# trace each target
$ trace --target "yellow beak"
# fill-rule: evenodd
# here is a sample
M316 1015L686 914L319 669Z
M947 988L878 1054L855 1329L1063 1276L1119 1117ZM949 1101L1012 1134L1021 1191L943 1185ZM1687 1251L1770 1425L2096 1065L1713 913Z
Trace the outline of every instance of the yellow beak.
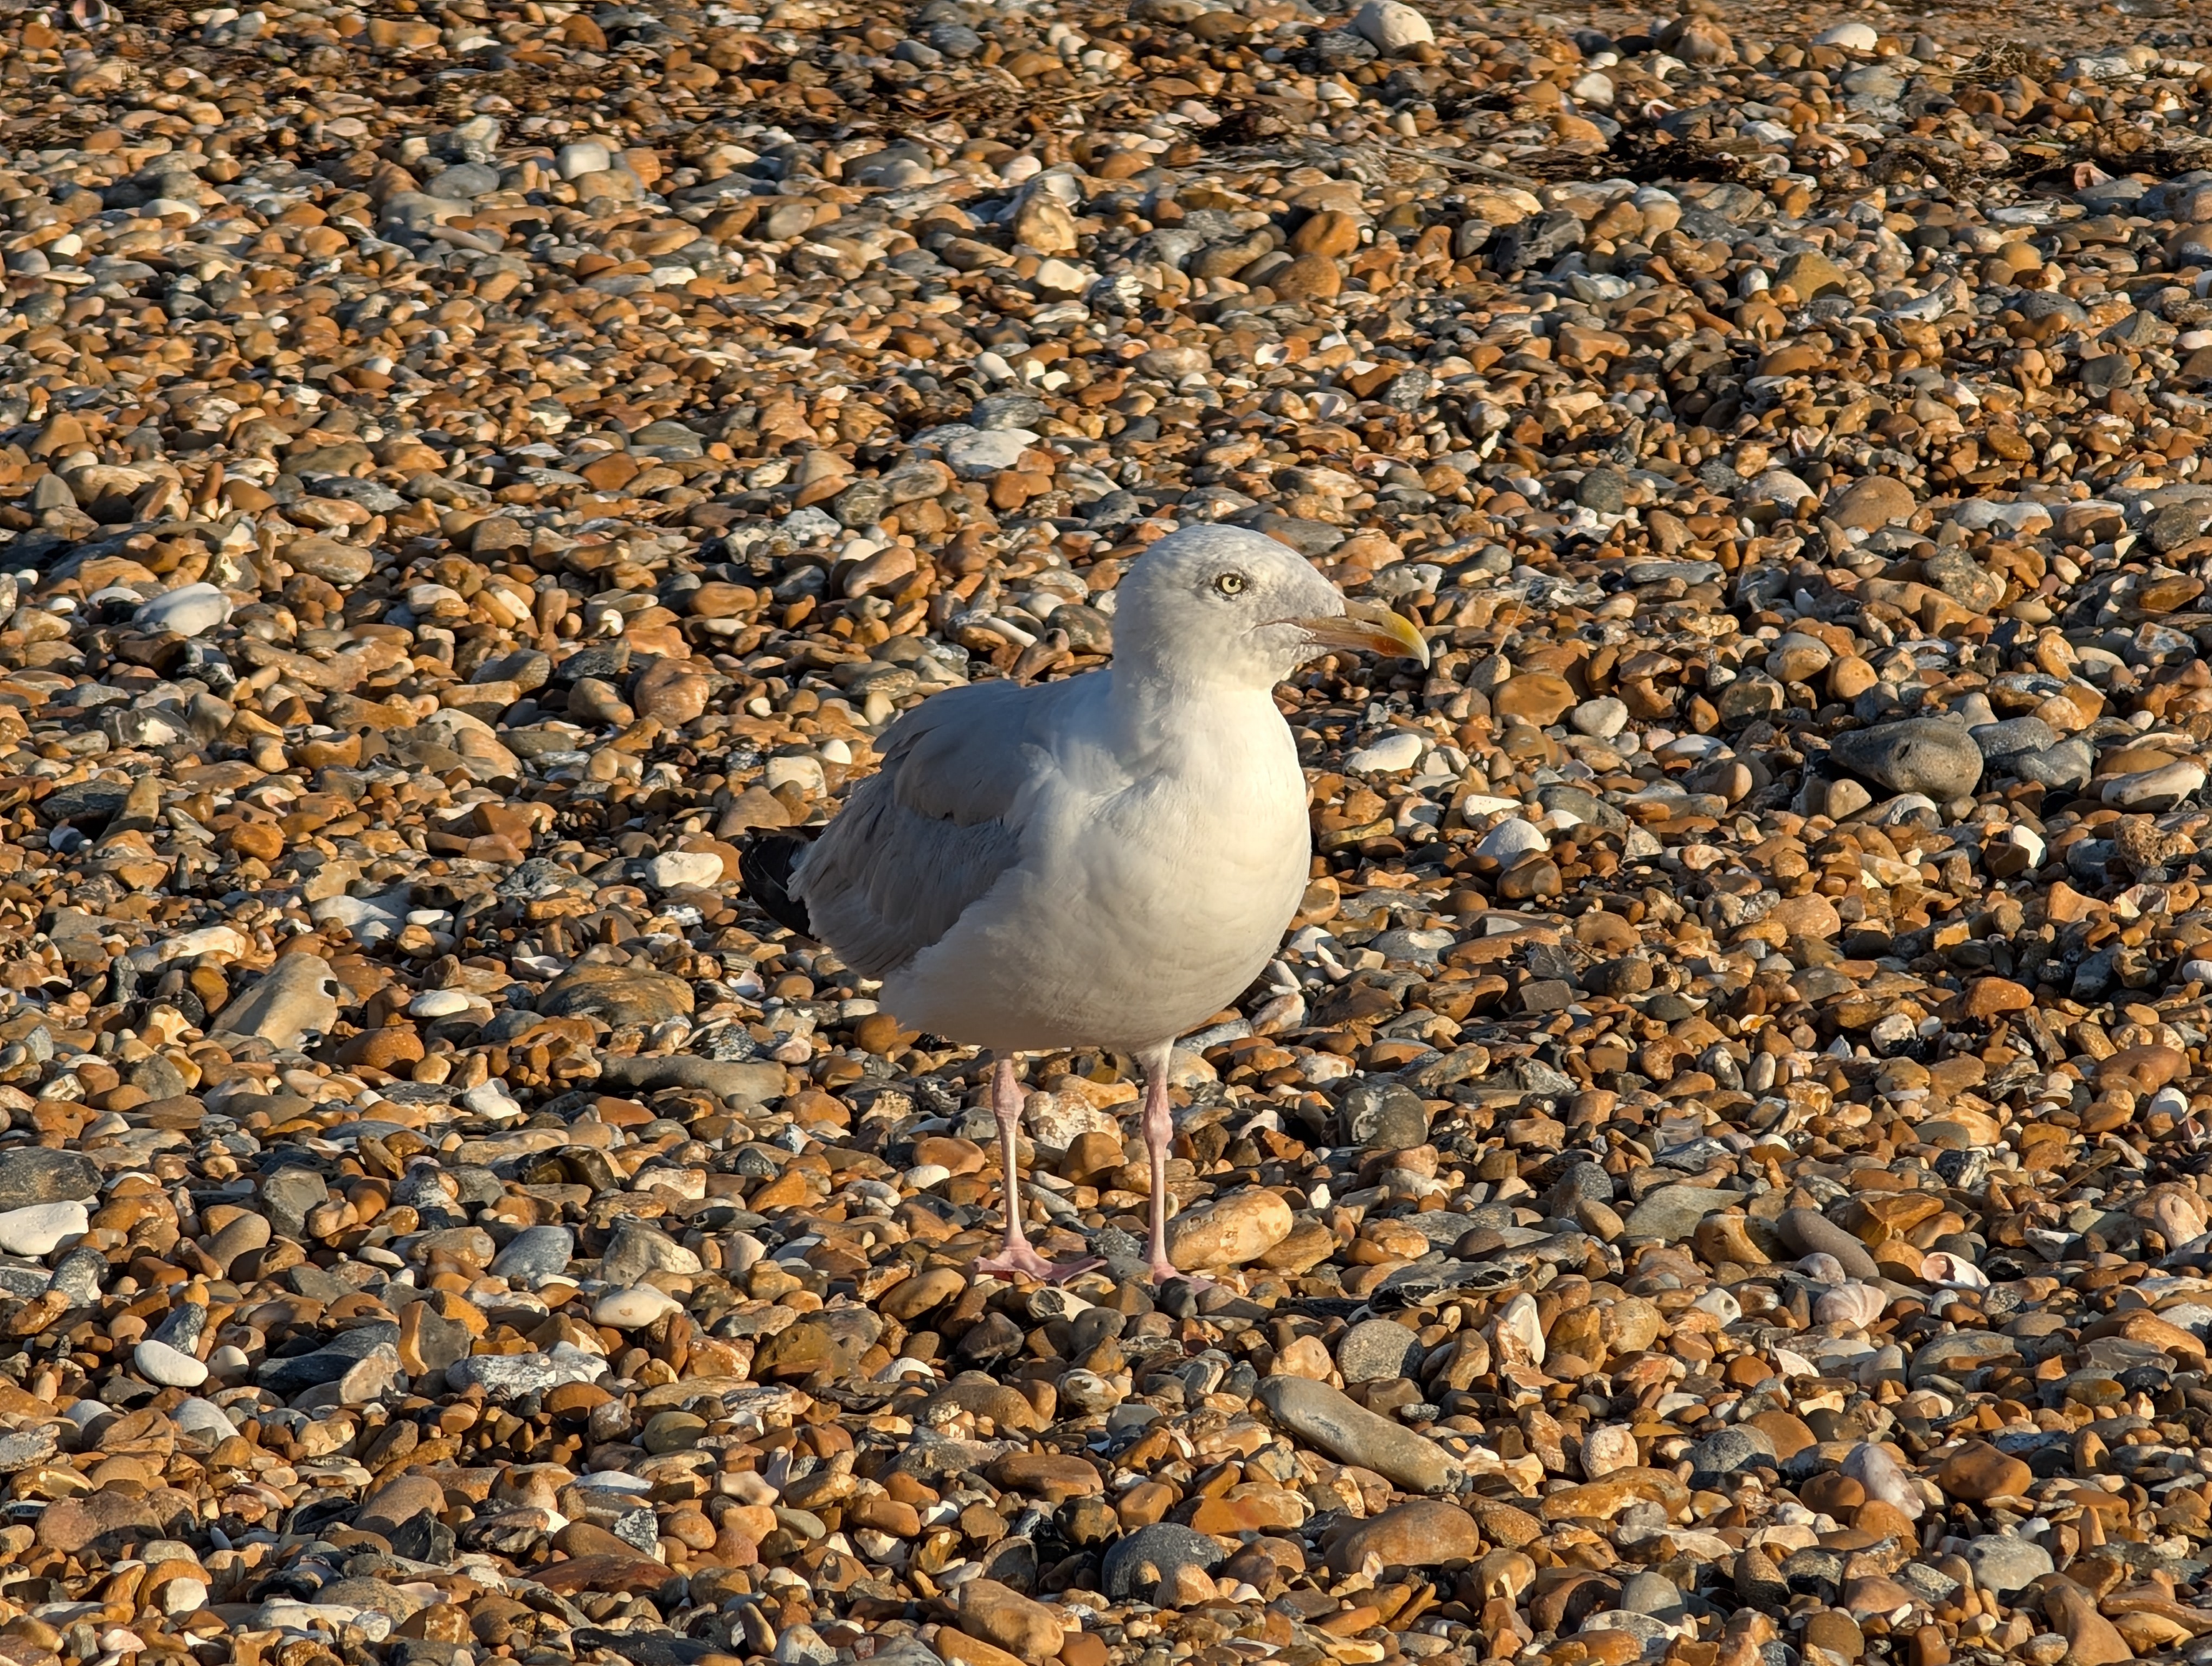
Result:
M1355 599L1347 602L1345 614L1310 617L1293 620L1316 644L1329 648L1344 648L1414 659L1425 668L1431 663L1430 648L1413 623L1376 601Z

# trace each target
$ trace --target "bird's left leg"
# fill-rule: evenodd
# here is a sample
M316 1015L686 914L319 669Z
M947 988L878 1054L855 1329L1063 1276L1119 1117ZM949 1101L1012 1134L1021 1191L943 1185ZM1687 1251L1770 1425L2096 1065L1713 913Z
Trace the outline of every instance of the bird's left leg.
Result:
M1037 1253L1028 1241L1021 1219L1020 1177L1018 1165L1017 1140L1025 1098L1011 1056L1002 1055L995 1061L993 1081L993 1109L1000 1135L1005 1225L1004 1242L1000 1252L975 1262L975 1272L1006 1277L1017 1274L1046 1281L1064 1280L1102 1264L1096 1256L1055 1263Z

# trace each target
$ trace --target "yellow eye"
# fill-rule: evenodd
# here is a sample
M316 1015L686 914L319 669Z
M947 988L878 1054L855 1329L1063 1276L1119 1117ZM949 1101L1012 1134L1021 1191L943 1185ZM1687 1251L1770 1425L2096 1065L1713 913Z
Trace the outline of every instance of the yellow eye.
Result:
M1224 596L1234 596L1242 593L1246 587L1247 581L1243 574L1234 571L1227 571L1218 575L1213 584L1218 593Z

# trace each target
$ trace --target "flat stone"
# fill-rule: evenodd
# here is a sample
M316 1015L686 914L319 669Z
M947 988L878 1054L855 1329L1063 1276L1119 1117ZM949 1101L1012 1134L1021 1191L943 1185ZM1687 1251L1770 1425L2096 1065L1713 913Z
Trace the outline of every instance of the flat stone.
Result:
M100 1189L99 1170L88 1158L77 1152L30 1146L0 1151L0 1217L35 1207L89 1201L96 1196Z
M1474 1518L1456 1505L1437 1500L1415 1500L1395 1506L1366 1521L1354 1523L1335 1541L1329 1552L1329 1565L1341 1572L1358 1570L1371 1555L1385 1567L1432 1567L1459 1560L1473 1561L1483 1553L1483 1535Z
M1167 1243L1170 1257L1176 1267L1191 1270L1237 1267L1256 1260L1289 1236L1295 1221L1290 1208L1277 1194L1250 1188L1174 1216L1169 1221Z
M2039 1544L2009 1534L1980 1536L1971 1541L1961 1554L1973 1573L1977 1586L2003 1596L2026 1589L2043 1576L2053 1572L2054 1564L2050 1552Z
M551 1017L592 1016L614 1025L656 1024L691 1013L694 998L689 983L668 975L635 967L580 964L555 979L538 997L538 1010Z
M524 1288L536 1288L565 1275L574 1252L574 1234L568 1228L556 1226L532 1226L518 1232L494 1259L488 1270Z
M267 973L222 1011L217 1034L259 1037L279 1048L297 1049L312 1035L325 1033L336 1024L338 1010L327 964L306 953L281 956Z
M1630 1236L1677 1242L1686 1239L1705 1217L1735 1202L1734 1195L1722 1194L1708 1189L1683 1186L1662 1187L1646 1195L1626 1216L1625 1228Z
M0 1251L12 1255L41 1257L55 1250L64 1240L82 1235L88 1228L89 1219L85 1202L74 1201L33 1205L0 1213Z
M1276 1421L1299 1438L1321 1448L1340 1462L1370 1468L1408 1491L1436 1493L1451 1489L1460 1472L1459 1466L1435 1442L1362 1407L1328 1384L1295 1377L1276 1377L1262 1380L1255 1394Z
M167 592L142 605L133 614L133 623L141 629L190 637L201 635L228 622L232 611L230 601L222 590L210 584L193 583Z

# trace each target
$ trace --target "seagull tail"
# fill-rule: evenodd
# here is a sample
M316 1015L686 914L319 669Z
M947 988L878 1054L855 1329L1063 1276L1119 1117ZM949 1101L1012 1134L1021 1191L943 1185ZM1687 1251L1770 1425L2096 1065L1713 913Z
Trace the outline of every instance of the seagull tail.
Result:
M804 901L792 890L794 871L808 844L806 840L787 834L757 834L744 842L740 848L740 873L744 891L772 918L794 933L809 937L814 936L810 914Z

